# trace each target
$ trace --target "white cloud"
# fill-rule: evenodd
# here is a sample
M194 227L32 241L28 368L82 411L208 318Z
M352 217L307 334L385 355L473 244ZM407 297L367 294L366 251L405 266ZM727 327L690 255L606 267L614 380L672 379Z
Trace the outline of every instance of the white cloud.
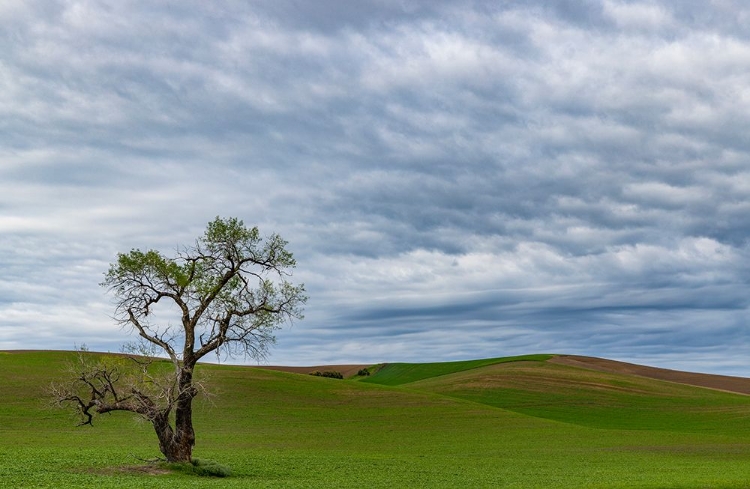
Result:
M120 333L107 317L110 303L96 284L116 252L136 247L170 250L192 241L215 215L235 215L287 238L299 261L297 276L311 291L306 320L282 334L273 359L304 363L356 361L451 359L547 350L677 363L673 352L693 351L697 366L717 357L720 345L745 345L741 325L746 317L750 176L747 139L749 40L738 23L749 14L742 5L611 1L596 9L563 8L557 4L437 3L408 9L375 2L328 12L283 2L241 5L71 2L3 3L0 12L5 34L0 42L0 347L21 344L36 327L36 346L70 348L75 341L110 349ZM709 352L700 346L705 337L714 342Z
M617 26L625 29L642 30L655 32L660 29L666 29L673 26L673 21L672 17L667 9L657 3L624 2L608 0L603 3L603 10L605 15L613 20Z
M664 204L672 206L684 206L699 203L711 197L706 188L697 186L687 187L677 187L667 184L659 182L639 182L624 186L623 193L625 197L635 199L639 201L654 204Z

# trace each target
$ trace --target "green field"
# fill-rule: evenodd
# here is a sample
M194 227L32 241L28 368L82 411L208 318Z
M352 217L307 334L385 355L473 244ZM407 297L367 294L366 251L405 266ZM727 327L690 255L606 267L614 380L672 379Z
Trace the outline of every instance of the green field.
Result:
M622 374L600 372L552 363L549 355L435 364L389 364L367 378L340 380L246 367L203 365L198 369L211 380L214 396L196 405L197 458L217 461L232 468L233 476L221 480L174 473L150 473L142 460L160 455L150 426L124 413L99 418L93 427L77 427L70 413L48 407L44 392L72 355L65 352L0 353L0 487L153 488L191 487L242 488L469 488L750 488L750 397Z

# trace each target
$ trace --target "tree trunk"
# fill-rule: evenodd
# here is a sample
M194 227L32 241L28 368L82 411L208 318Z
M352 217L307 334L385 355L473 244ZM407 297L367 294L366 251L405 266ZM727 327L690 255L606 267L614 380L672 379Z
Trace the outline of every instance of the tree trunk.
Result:
M162 413L153 420L154 428L159 439L160 450L169 462L192 462L192 450L195 443L195 435L192 422L192 401L198 392L192 384L192 369L182 368L179 381L180 394L175 405L175 425L174 430L169 422L169 412Z
M184 462L188 463L192 461L192 454L193 444L185 437L176 437L173 440L169 447L169 450L165 453L163 452L168 462Z

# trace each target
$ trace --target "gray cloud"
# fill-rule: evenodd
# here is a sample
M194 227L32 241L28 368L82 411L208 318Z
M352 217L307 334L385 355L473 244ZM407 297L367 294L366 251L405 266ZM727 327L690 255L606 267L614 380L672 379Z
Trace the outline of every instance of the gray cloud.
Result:
M192 241L215 215L235 215L288 239L311 297L305 320L282 332L270 361L278 363L453 359L546 351L589 354L675 367L742 374L747 345L750 172L748 139L750 39L745 28L750 11L741 2L481 2L432 2L408 6L400 2L183 2L175 6L148 3L5 2L0 14L0 348L68 348L86 342L93 348L114 349L128 336L109 320L111 304L97 284L116 253L134 247L170 250Z

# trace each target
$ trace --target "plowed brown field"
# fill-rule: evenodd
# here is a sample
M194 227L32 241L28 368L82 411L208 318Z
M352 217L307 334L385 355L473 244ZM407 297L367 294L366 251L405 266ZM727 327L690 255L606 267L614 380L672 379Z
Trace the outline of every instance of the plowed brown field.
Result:
M750 379L746 378L720 375L687 372L651 367L592 357L568 355L560 355L548 360L549 362L607 372L634 375L650 378L720 390L750 395Z

